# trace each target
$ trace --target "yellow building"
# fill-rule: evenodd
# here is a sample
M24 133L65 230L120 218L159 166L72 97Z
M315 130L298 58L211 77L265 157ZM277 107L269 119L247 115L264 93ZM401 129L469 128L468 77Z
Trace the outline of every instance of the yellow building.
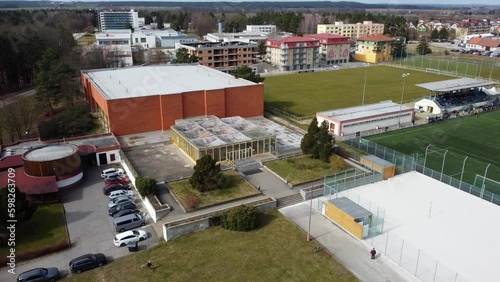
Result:
M347 24L340 22L336 22L333 24L317 24L317 33L319 34L324 33L335 34L349 37L354 40L362 36L376 34L384 34L384 24L373 23L372 21L364 21L363 23Z
M334 222L355 237L359 239L362 239L368 236L370 225L371 225L373 216L371 212L345 197L340 197L323 202L322 213L328 218Z
M363 36L358 38L356 42L355 60L360 61L374 63L389 61L393 58L391 56L392 50L392 46L396 40L394 38L383 35L369 35L367 36Z

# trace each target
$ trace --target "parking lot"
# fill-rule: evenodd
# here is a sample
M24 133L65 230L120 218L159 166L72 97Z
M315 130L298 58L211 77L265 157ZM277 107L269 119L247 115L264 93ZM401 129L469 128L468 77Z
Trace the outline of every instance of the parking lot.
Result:
M109 261L122 256L128 255L130 251L125 247L116 247L113 243L113 239L116 233L113 228L112 217L109 216L107 206L110 199L102 193L103 181L100 177L100 171L110 166L102 166L89 168L84 171L84 180L77 186L61 192L61 200L64 205L68 229L71 242L71 248L61 252L36 259L30 261L22 262L16 265L16 275L7 273L7 268L3 268L0 274L0 281L14 281L18 274L27 270L38 267L57 267L61 271L61 275L65 275L69 274L68 262L72 259L83 254L100 252L106 255ZM148 224L141 228L147 232L148 236L147 240L139 242L139 250L145 249L157 244L158 240L156 233L151 225L152 221L147 215ZM136 194L135 202L143 214L145 211L140 200Z

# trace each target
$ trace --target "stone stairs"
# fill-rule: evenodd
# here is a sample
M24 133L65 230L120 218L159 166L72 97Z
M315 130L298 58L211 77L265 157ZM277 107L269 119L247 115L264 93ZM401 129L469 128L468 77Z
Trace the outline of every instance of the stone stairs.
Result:
M277 199L277 209L283 208L288 206L296 204L304 201L300 193L296 193L296 194L291 195L280 198Z

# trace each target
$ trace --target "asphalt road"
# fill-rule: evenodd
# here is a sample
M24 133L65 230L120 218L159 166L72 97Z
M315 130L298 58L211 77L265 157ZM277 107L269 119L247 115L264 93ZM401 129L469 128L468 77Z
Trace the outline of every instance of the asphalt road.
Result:
M15 281L19 273L37 267L57 267L64 276L70 274L68 264L71 259L84 254L100 252L106 255L109 261L130 254L126 247L117 247L112 243L113 238L116 233L113 228L112 219L107 213L107 205L109 201L108 197L102 194L103 181L100 177L100 170L108 168L106 165L99 167L95 167L85 170L83 182L77 187L71 188L65 191L61 192L61 201L63 202L66 214L66 219L72 247L58 253L19 263L16 266L16 275L9 274L6 267L0 269L0 281L4 282ZM151 224L153 222L149 217L147 226L140 228L148 232L148 239L139 243L139 249L142 250L150 247L158 243L158 238ZM140 199L136 195L136 203L141 211L145 212Z
M36 92L35 88L28 90L14 94L10 94L6 95L9 97L3 97L2 101L1 99L0 102L0 107L2 107L5 105L7 105L18 99L23 98L34 95Z

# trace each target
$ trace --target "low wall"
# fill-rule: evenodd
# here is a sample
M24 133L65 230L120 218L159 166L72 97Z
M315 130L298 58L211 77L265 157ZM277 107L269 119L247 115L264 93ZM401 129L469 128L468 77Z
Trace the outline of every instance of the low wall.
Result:
M223 209L205 214L181 220L175 222L171 222L163 225L163 234L165 241L171 240L177 237L194 232L207 229L210 227L210 219L221 214L232 207L228 207L230 208ZM258 208L262 212L266 212L270 210L275 210L277 206L277 200L272 197L251 203L246 203L246 205L253 205Z
M315 187L314 189L310 188L304 188L299 191L301 195L304 200L308 200L311 199L311 195L314 198L322 196L323 196L324 191L323 186L322 184L321 187Z
M171 209L169 205L161 205L161 204L157 198L157 197L153 195L154 196L149 196L145 197L142 200L146 209L155 223L170 212L170 208ZM158 209L154 207L156 206L160 206L163 208ZM157 202L156 204L151 202L153 201Z

